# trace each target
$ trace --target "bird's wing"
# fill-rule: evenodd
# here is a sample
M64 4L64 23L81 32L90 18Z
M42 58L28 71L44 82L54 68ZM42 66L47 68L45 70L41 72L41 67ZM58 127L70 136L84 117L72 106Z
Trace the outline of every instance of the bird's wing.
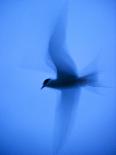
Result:
M80 88L78 87L74 87L76 88L73 88L62 90L61 94L61 98L56 109L55 121L54 138L54 149L56 150L54 150L56 154L60 151L61 151L61 150L65 143L68 135L69 135L70 130L73 123L73 119L75 115L75 111L76 112L79 100L80 92Z
M73 76L71 75L75 76L77 75L76 72L76 67L73 61L69 55L68 56L66 45L66 38L67 22L68 5L68 2L66 2L64 7L62 9L58 17L52 32L50 38L48 48L48 52L51 59L56 68L57 72L57 76L61 78L65 76L67 77L68 76Z

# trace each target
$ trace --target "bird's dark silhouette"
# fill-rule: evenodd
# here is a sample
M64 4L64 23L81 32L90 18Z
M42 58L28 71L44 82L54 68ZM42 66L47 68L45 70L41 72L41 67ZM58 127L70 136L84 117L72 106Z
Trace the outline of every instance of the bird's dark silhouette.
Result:
M53 154L58 154L64 144L65 144L68 133L71 126L72 120L73 122L74 110L76 109L76 105L78 102L80 94L80 88L83 86L96 86L97 74L96 72L93 72L86 75L80 76L77 74L76 70L76 66L74 62L71 58L68 53L68 50L66 44L66 35L68 7L68 4L65 3L65 4L59 15L54 27L54 28L51 34L48 46L48 52L51 59L56 69L57 75L56 79L46 79L43 83L42 88L47 87L57 89L61 91L61 97L56 110L55 123L55 127L54 134L55 132L54 145L55 153Z

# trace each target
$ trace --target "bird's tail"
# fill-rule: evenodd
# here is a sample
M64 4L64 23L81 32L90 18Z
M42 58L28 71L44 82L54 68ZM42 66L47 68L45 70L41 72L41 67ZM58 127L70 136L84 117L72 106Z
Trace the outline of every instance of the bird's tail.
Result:
M93 90L93 87L96 92L96 87L98 92L98 87L99 88L109 88L105 82L104 84L104 77L105 73L103 68L101 67L100 63L101 63L99 59L101 58L101 53L98 53L97 55L85 68L81 70L79 78L79 82L82 87L88 87ZM99 90L101 91L100 89Z
M98 73L97 72L93 72L91 73L90 73L86 75L82 76L79 78L79 82L81 86L86 86L97 87L101 87L101 83L100 85L98 78Z
M101 80L99 73L97 72L91 72L93 73L89 73L85 75L79 77L79 83L81 87L85 87L89 90L99 95L103 95L104 94L104 90L103 92L104 88L106 91L106 88L111 88L111 87L104 83L103 80L102 78Z
M87 90L94 92L94 93L99 95L103 95L103 91L104 93L103 89L106 88L106 87L98 77L100 77L97 75L100 75L96 72L91 72L93 73L89 73L85 75L81 76L80 75L79 82L81 87L83 87L87 88Z

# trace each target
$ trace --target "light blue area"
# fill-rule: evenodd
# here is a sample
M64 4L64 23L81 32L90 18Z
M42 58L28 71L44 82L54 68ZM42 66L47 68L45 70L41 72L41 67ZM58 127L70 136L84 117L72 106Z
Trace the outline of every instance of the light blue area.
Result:
M45 88L43 91L40 88L44 79L55 76L55 74L49 66L52 66L46 56L50 34L60 9L63 5L64 1L42 0L32 0L34 1L21 0L13 1L1 0L0 5L0 85L0 155L52 155L52 146L55 109L59 99L60 93L54 90ZM101 82L108 88L102 88L96 92L92 90L83 88L80 97L80 101L76 111L75 118L70 135L65 146L61 152L61 155L116 155L116 137L115 133L116 127L116 116L115 111L116 107L115 102L115 88L116 84L115 76L116 36L115 20L116 10L116 2L113 0L87 0L80 0L78 1L74 0L70 1L67 31L67 43L70 54L77 66L79 73L92 61L96 58L97 67L102 73L100 77ZM93 69L95 66L91 66Z

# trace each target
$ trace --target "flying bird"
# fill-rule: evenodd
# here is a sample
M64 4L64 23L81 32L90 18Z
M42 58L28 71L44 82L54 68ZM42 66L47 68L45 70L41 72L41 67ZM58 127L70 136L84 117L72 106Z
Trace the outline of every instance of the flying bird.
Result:
M86 86L91 86L96 87L97 76L97 72L88 73L88 74L81 76L78 75L76 68L77 68L74 62L68 53L68 51L66 43L67 20L68 10L68 2L66 5L66 2L64 6L61 10L56 21L49 40L48 47L48 53L51 60L55 67L56 71L56 79L50 79L52 78L45 79L41 88L43 89L45 87L51 88L55 89L60 90L61 94L60 100L56 109L55 122L54 137L54 144L55 154L58 154L62 148L65 144L68 134L71 128L71 123L73 122L74 112L76 108L79 99L80 93L80 88Z

